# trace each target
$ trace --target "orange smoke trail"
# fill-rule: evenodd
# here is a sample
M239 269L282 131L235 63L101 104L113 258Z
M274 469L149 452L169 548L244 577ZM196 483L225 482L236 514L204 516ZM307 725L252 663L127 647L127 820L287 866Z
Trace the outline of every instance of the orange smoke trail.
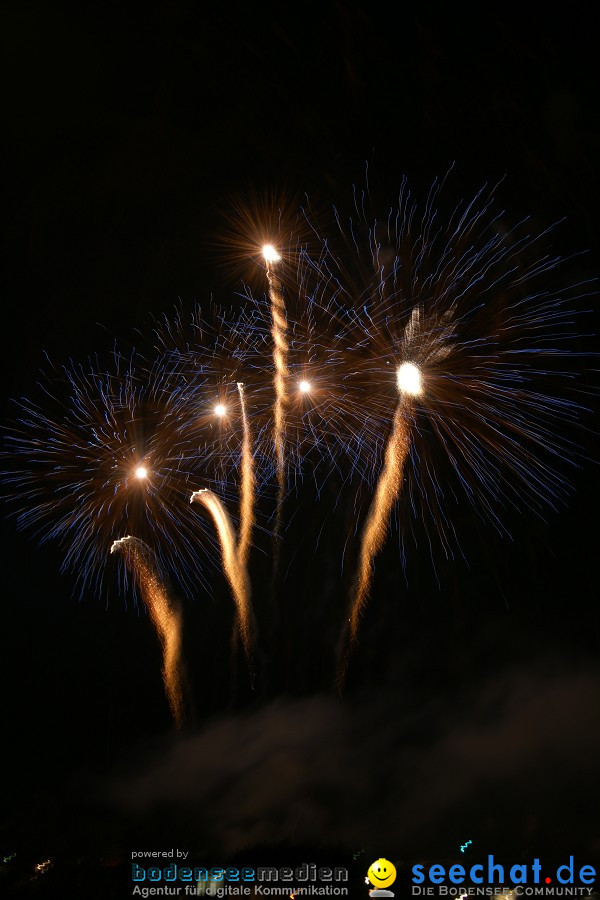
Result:
M242 460L242 468L240 492L240 530L237 550L238 562L241 569L246 569L247 565L254 522L255 483L254 464L250 428L247 416L244 394L244 384L239 381L237 385L240 398L243 434L241 454Z
M160 576L155 554L145 542L133 536L127 536L113 542L110 553L121 552L127 566L137 580L143 599L159 638L163 654L162 676L169 705L176 726L179 730L184 725L183 678L181 655L182 636L181 631L181 617L179 609L175 607Z
M402 398L397 406L394 418L392 431L385 450L384 463L369 510L362 534L357 574L347 631L346 649L338 675L338 688L343 686L351 649L355 643L361 618L367 602L373 576L373 560L384 545L388 530L391 513L401 490L404 465L410 448L410 437L408 419L410 408L410 401Z
M197 502L203 505L212 516L218 535L221 547L223 566L223 570L232 590L238 618L238 626L246 655L250 659L250 651L253 641L253 616L250 598L251 594L249 581L246 568L240 564L236 546L236 536L231 519L223 503L215 493L204 488L191 494L190 503Z
M278 491L276 519L274 533L277 541L281 528L282 507L286 486L285 459L285 427L288 402L287 385L289 372L287 361L288 357L287 318L280 279L274 274L270 264L267 264L267 275L269 287L269 297L271 304L273 350L275 399L274 404L274 440L277 463Z

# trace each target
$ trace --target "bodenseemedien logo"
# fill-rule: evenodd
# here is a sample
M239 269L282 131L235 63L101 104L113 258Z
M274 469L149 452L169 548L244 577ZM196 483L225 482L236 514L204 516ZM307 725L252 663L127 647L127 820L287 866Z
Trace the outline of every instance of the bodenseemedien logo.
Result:
M348 888L344 883L348 881L348 870L344 867L317 866L313 863L305 863L295 868L288 866L228 867L216 866L193 866L174 862L165 867L154 866L144 867L133 861L132 866L133 895L147 898L158 894L170 896L202 896L222 898L260 896L281 896L287 898L291 896L315 896L348 897Z

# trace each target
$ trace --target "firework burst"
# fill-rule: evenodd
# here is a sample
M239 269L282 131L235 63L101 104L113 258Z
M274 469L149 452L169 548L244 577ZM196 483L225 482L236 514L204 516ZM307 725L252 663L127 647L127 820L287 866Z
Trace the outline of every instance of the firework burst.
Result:
M348 282L338 256L328 255L324 267L331 273L332 301L327 305L339 354L346 354L351 370L347 371L349 446L354 469L374 483L374 493L364 526L349 620L350 639L354 642L371 581L374 556L382 547L392 513L396 511L405 537L416 524L439 537L447 554L452 554L453 532L451 507L464 498L501 532L505 532L502 513L508 508L527 508L540 515L568 497L568 468L576 464L577 446L568 436L583 411L572 388L580 383L578 344L574 325L581 298L594 292L590 281L561 288L563 260L547 248L549 232L531 236L525 220L511 229L506 226L504 213L494 209L494 191L482 191L469 203L460 204L444 218L437 207L440 185L435 185L421 212L404 185L399 206L383 225L375 220L369 227L360 213L372 265L370 277ZM358 225L351 219L352 249L358 248ZM398 390L413 397L397 406ZM405 502L395 505L402 489ZM354 414L363 408L362 423Z
M105 559L110 546L124 531L133 533L155 553L160 565L186 595L195 595L199 584L206 584L206 567L217 545L208 524L189 520L185 512L192 484L200 480L224 490L220 474L221 452L213 434L198 421L198 392L176 382L163 367L146 367L115 355L111 372L102 372L92 365L68 367L49 387L44 386L47 409L27 399L19 403L19 419L7 429L4 478L9 488L9 498L18 503L18 526L33 529L41 540L57 540L63 551L63 569L73 571L81 594L91 591L100 595L107 589ZM65 406L64 393L70 395L70 403ZM126 567L121 576L127 581Z

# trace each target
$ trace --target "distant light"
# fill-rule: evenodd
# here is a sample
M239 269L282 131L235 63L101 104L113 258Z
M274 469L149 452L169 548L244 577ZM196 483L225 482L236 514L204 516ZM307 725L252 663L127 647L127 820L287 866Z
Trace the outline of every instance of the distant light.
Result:
M221 404L217 404L214 408L214 413L219 417L224 417L226 414L226 410L227 412L225 405Z
M307 393L310 392L311 388L311 383L305 380L301 380L303 381L300 381L298 386L300 391L303 393Z
M147 477L148 473L147 469L143 466L138 466L135 471L135 475L139 480L143 480Z
M277 251L271 244L263 245L262 252L264 257L267 262L278 262L281 258L280 254Z
M412 363L406 363L401 364L397 371L397 383L399 391L411 395L417 395L421 393L422 389L422 382L421 373L418 367Z
M50 858L38 863L34 867L34 871L39 874L45 874L49 870L53 868L53 862Z

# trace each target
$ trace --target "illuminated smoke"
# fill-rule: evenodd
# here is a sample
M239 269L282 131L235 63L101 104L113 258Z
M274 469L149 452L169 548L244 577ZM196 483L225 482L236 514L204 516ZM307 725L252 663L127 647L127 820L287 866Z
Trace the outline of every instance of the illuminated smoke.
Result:
M250 584L245 566L240 565L236 543L236 537L232 522L225 506L215 493L206 489L193 492L190 498L190 503L197 502L203 505L209 512L214 522L220 542L224 573L230 585L237 611L238 627L247 658L250 659L250 652L253 641L253 616L250 599L251 595Z
M355 642L360 622L368 597L372 580L374 559L384 545L393 508L401 490L404 466L410 447L410 439L408 419L410 412L410 401L403 396L398 403L394 418L392 431L386 447L383 467L381 471L363 530L357 572L348 624L346 646L338 676L338 686L343 687L350 652Z
M113 542L110 553L119 552L123 555L126 565L137 581L141 594L159 638L163 654L162 676L169 705L176 727L181 728L184 723L184 707L182 685L183 675L181 657L182 638L181 633L181 613L170 598L159 572L158 562L153 551L144 541L132 536L127 536Z

